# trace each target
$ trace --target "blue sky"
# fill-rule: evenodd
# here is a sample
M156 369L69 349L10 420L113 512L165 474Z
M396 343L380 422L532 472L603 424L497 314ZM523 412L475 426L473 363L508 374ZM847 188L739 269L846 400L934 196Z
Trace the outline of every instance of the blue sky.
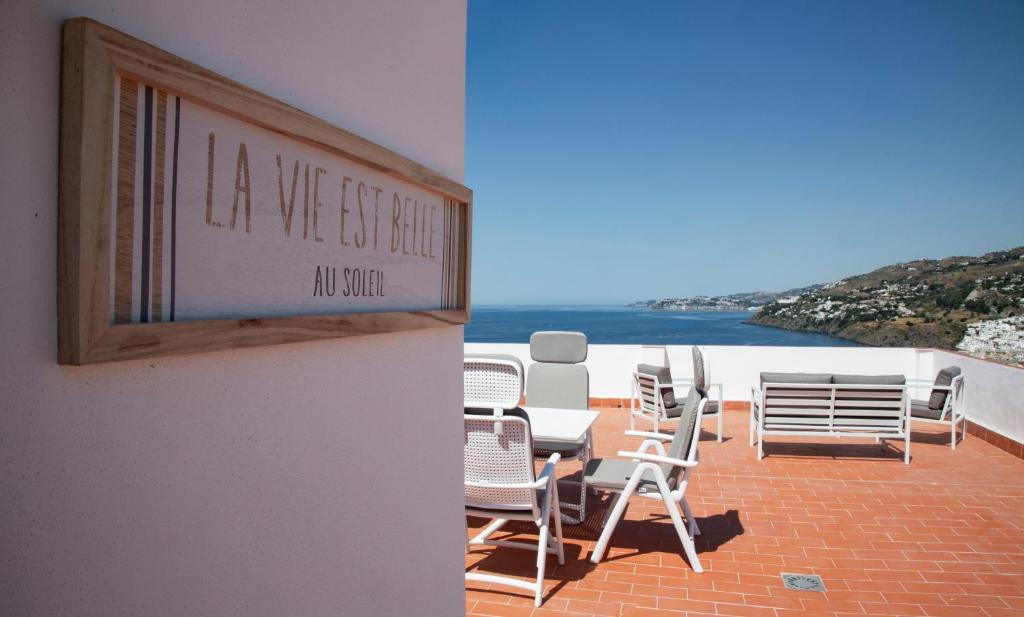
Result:
M467 75L467 183L474 191L473 293L475 304L623 303L646 298L788 288L832 280L912 258L975 254L1024 244L1024 2L859 1L855 2L646 2L469 0Z

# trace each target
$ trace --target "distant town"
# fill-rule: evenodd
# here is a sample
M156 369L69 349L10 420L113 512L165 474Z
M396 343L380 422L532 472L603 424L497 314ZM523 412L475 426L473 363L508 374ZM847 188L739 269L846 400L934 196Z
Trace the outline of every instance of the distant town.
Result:
M836 282L779 292L759 292L653 300L635 303L629 306L668 311L750 311L750 323L788 329L816 332L878 346L903 346L954 349L976 356L1024 365L1024 246L1009 250L992 252L978 257L953 257L937 260L920 260L883 267L869 273L846 278Z

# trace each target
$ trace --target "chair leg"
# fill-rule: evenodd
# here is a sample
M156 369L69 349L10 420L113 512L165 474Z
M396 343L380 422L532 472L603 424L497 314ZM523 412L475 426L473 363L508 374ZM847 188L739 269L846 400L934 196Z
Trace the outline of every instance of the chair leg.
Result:
M755 429L754 412L754 403L752 399L751 404L750 418L749 427L749 446L753 447L754 443L754 433Z
M537 563L537 577L535 591L535 607L540 607L541 603L544 585L544 579L549 531L549 524L546 520L540 527L538 546Z
M555 533L558 565L564 565L564 555L562 525L562 517L560 509L560 505L557 488L557 484L552 477L553 487L552 497L553 505L552 503L553 516L555 523Z
M702 534L700 530L695 517L685 497L681 501L689 526L689 532L692 537Z
M696 553L695 546L689 534L688 530L684 525L675 502L671 498L663 500L668 511L691 566L696 573L702 573L703 569L699 559Z
M723 440L723 424L724 410L724 406L720 406L717 422L718 422L717 435L717 440L720 444Z
M611 537L617 524L623 515L630 498L635 487L635 483L630 482L634 486L627 485L626 489L619 496L611 512L606 521L598 541L593 550L590 561L595 564L599 563L604 554Z

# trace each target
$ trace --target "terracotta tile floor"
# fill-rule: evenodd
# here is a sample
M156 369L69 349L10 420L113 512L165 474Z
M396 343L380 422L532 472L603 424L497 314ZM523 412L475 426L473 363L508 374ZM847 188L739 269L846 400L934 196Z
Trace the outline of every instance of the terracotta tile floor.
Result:
M654 501L634 499L612 539L608 557L596 567L588 562L608 500L593 498L585 525L565 527L565 566L549 556L543 607L534 610L531 597L512 588L467 582L466 607L468 615L661 615L670 617L707 615L830 616L908 615L1001 617L1024 614L1024 461L970 435L953 453L944 434L926 429L913 435L911 465L902 463L902 442L884 451L870 440L787 438L766 439L766 458L759 463L747 442L747 413L726 411L724 444L706 432L701 443L701 462L687 496L702 529L696 546L706 572L697 575L689 568L665 511ZM535 552L475 547L466 559L466 569L529 578L534 575ZM637 440L621 435L628 426L627 410L606 409L594 427L598 457L635 447ZM813 573L823 577L826 593L785 590L779 573ZM578 462L560 464L560 476L566 478L579 469ZM526 526L510 527L521 536L536 539ZM470 519L470 534L485 524L481 519ZM714 430L714 420L707 420L703 428Z

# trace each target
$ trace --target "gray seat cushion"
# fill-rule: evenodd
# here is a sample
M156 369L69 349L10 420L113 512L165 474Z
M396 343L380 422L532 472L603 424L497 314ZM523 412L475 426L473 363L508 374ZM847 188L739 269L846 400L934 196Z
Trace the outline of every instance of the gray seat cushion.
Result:
M646 375L650 375L657 378L661 391L662 400L664 408L668 410L677 406L677 402L673 388L670 385L672 381L672 375L669 367L651 365L647 364L638 364L636 372ZM662 386L668 385L667 388Z
M573 458L578 458L585 444L583 440L578 441L549 439L534 439L533 444L533 449L535 457L547 457L556 452L560 454L563 460Z
M834 374L832 382L838 385L850 384L873 385L904 385L906 382L906 376L896 374L886 375L860 375Z
M761 383L804 384L832 384L833 374L797 373L772 372L761 372L760 377Z
M954 378L960 375L962 371L959 366L950 366L940 370L935 380L934 385L939 386L949 386ZM940 410L945 406L946 400L949 394L949 390L933 390L928 401L928 406L934 410Z
M934 420L938 420L942 419L942 411L930 408L929 402L921 400L913 399L911 402L911 417L916 418Z
M561 363L571 364L584 362L587 357L587 336L581 332L570 332L547 331L532 333L530 340L530 352L532 360L536 362Z
M718 401L713 401L709 400L705 407L704 416L717 414L720 410Z
M593 459L586 464L584 471L584 482L588 485L604 490L617 491L622 491L630 479L639 463L624 459ZM657 490L657 486L652 473L647 471L641 481L642 490Z
M617 491L621 491L626 485L639 463L620 459L591 459L584 468L584 482L601 489ZM666 452L669 457L682 459L686 457L695 430L697 406L705 393L692 387L686 401L678 407L682 410L679 423ZM660 464L661 469L666 478L670 490L674 490L681 473L680 469L668 464ZM641 480L640 490L658 490L652 473L647 472Z

